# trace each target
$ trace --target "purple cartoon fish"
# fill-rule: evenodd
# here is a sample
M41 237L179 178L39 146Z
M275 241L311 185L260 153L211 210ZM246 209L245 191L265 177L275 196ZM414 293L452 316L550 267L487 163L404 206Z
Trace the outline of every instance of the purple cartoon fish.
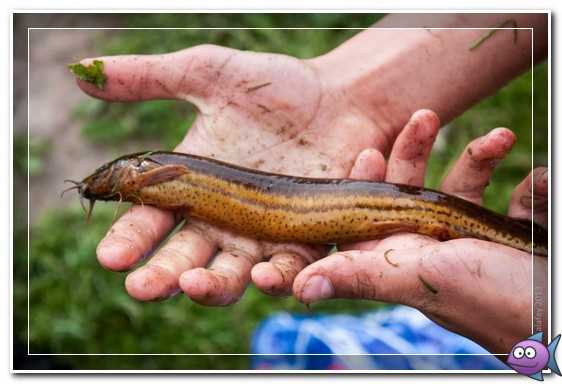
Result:
M542 370L548 367L558 375L562 375L555 360L555 354L557 346L562 335L558 335L546 348L542 342L543 332L539 332L526 339L516 344L512 349L507 360L507 364L517 372L530 377L536 380L543 381Z

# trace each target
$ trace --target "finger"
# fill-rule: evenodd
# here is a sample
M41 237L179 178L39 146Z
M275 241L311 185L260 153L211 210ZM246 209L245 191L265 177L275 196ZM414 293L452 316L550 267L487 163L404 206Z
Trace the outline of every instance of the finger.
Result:
M276 254L267 262L262 262L255 265L251 271L251 278L257 288L270 295L279 296L288 295L291 291L294 279L299 272L309 263L301 256L297 254L284 252Z
M375 148L367 148L359 153L351 170L349 178L354 179L377 181L383 181L385 176L385 160L383 154Z
M190 226L186 227L179 231L142 267L128 275L125 283L127 291L134 298L145 301L159 299L168 297L179 291L178 279L184 271L198 267L205 266L216 250L217 245Z
M470 143L443 181L441 189L444 192L455 195L480 205L482 201L482 195L486 187L489 183L492 173L499 160L503 159L513 146L516 140L515 134L506 128L496 128L490 132L485 136L478 138Z
M413 233L400 233L395 235L391 236L379 241L375 250L386 252L388 250L400 250L421 248L439 243L439 241L433 238L424 235Z
M86 81L77 80L79 87L89 95L108 101L137 101L155 99L164 99L185 98L189 95L203 97L207 96L207 92L211 90L221 68L236 51L226 48L209 45L199 46L171 53L154 55L130 55L114 56L84 59L80 62L86 66L95 60L103 61L104 66L103 71L106 76L105 86L101 89Z
M173 213L149 206L133 206L114 224L104 238L99 244L96 251L98 260L102 266L108 269L116 271L121 271L129 269L155 248L166 235L175 226L175 221Z
M534 217L534 221L543 226L546 227L548 223L548 169L544 167L538 167L533 170L514 190L511 197L508 215L512 217L530 220ZM532 191L531 187L534 181L534 187Z
M416 298L420 290L419 282L417 279L418 251L414 249L388 252L374 251L351 251L335 253L310 265L298 274L293 285L293 293L298 300L305 303L311 303L319 300L331 298L352 298L376 300L399 303L410 305Z
M193 300L201 304L208 305L228 305L234 303L241 297L247 286L250 280L250 272L253 266L261 261L262 255L257 249L244 249L241 247L229 247L222 250L214 259L208 269L202 268L197 268L188 270L181 274L179 281L180 286L184 293Z
M338 250L342 251L357 250L365 251L374 250L382 251L393 250L398 250L416 248L420 248L437 243L440 241L424 235L412 233L398 233L380 240L376 240L361 242L350 244L346 244L342 246L338 246Z
M413 233L398 233L380 240L373 240L347 244L345 244L337 247L339 251L349 251L353 250L368 251L373 251L375 250L380 251L409 249L416 248L420 248L437 243L440 241L424 235Z
M427 110L419 110L413 114L410 120L398 137L392 149L388 162L386 177L386 182L423 186L424 182L426 165L429 156L440 126L439 118L433 111Z
M369 251L351 251L335 253L307 267L297 275L293 288L294 296L302 302L309 303L328 298L352 298L376 300L403 304L419 308L429 309L427 306L446 295L454 296L452 286L458 292L462 291L462 286L470 278L476 277L480 278L484 272L484 267L477 262L485 259L487 268L501 275L489 255L497 254L496 258L506 254L506 258L517 256L524 257L525 253L506 246L475 239L460 239L444 242L437 242L405 234L401 241L384 245L394 247L389 249L380 248ZM407 245L414 248L401 248L400 242L411 242ZM462 277L463 284L458 283Z

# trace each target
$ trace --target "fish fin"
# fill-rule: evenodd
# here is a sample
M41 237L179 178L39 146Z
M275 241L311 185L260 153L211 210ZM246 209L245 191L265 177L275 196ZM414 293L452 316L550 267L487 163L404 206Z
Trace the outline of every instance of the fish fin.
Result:
M140 187L144 187L165 182L185 174L188 172L188 168L182 165L166 165L146 172L141 175Z
M542 332L538 332L529 337L528 339L531 340L537 341L541 343L543 342L543 332L541 331Z
M555 355L557 347L561 337L560 333L559 335L554 338L550 343L547 348L549 352L549 359L547 365L548 369L549 368L555 373L561 377L561 373L556 361L556 355Z
M541 371L540 371L528 376L529 377L538 381L543 381L543 375Z

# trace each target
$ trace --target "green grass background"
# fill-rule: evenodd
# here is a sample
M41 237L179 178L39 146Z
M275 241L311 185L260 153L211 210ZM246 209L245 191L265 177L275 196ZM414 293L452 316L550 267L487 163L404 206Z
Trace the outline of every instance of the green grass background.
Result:
M181 295L163 302L139 303L128 297L123 288L124 275L103 270L96 261L94 248L112 222L113 206L99 206L88 225L78 205L46 213L31 230L30 297L30 347L33 352L46 353L248 353L251 332L264 317L279 311L307 313L307 309L292 298L271 298L250 287L238 304L224 308L211 308L194 304ZM486 193L485 205L495 210L505 213L512 188L531 170L531 113L530 104L531 72L527 72L494 95L484 100L451 123L451 128L443 132L446 144L432 153L428 169L427 186L436 187L456 157L470 140L498 126L510 127L519 138L511 154L500 164ZM222 30L132 31L128 30L97 41L96 51L100 54L149 53L167 52L203 43L213 43L241 49L283 53L305 58L326 52L358 32L351 30L246 30L232 31ZM82 133L93 145L118 147L125 142L151 143L151 147L172 148L185 134L194 118L194 110L189 104L172 101L158 101L130 104L111 104L89 99L75 110L75 117L82 122ZM363 14L283 15L168 15L129 15L123 20L127 26L248 26L365 27L373 24L381 15ZM167 356L163 357L122 356L118 357L67 356L54 358L71 368L92 369L114 368L157 369L242 369L249 367L249 358ZM15 214L15 335L25 343L27 339L27 229L24 216ZM534 71L535 130L534 135L535 166L547 164L547 66L541 63ZM25 175L28 165L34 175L42 172L41 159L48 155L48 148L39 140L32 138L30 163L26 162L26 138L16 137L14 169L16 176ZM380 303L360 301L334 300L312 306L313 313L360 312L378 307Z

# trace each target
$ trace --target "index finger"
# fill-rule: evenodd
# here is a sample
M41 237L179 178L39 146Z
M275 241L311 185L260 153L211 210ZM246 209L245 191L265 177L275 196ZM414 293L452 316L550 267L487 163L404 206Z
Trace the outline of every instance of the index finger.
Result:
M204 45L166 54L144 55L128 55L112 56L84 59L80 63L84 65L89 65L95 60L103 61L103 72L106 77L106 81L103 89L97 88L94 84L81 80L77 80L79 87L86 93L94 97L109 101L137 101L157 99L185 99L189 95L204 97L216 79L216 72L236 51L231 49L209 45Z

